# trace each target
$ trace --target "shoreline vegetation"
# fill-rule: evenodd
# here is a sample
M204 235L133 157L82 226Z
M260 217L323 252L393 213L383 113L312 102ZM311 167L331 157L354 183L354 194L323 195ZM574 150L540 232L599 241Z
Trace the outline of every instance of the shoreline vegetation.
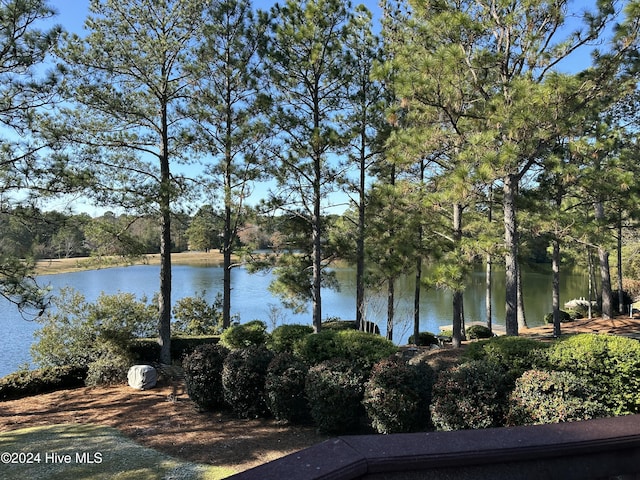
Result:
M36 275L48 275L77 272L81 271L90 270L138 265L160 265L160 254L147 254L138 256L107 256L81 257L54 259L48 259L38 260L35 264L35 271ZM172 253L172 264L176 265L205 266L219 267L223 265L223 255L215 249L208 252L200 251L192 251Z

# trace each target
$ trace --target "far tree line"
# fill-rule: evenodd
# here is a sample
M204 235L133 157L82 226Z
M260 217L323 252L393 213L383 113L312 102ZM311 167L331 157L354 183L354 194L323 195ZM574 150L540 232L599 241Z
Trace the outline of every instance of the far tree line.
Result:
M272 189L255 208L262 218L287 219L274 255L258 256L246 251L252 268L271 268L277 274L273 288L294 308L311 300L314 331L322 327L322 287L334 285L329 267L336 258L350 259L357 268L356 323L363 324L366 284L385 285L388 293L388 335L392 337L396 278L407 273L416 274L415 329L419 326L419 285L451 289L454 345L462 341L464 283L470 266L482 259L487 266L487 285L491 282L491 265L500 261L505 267L506 331L515 336L522 324L520 265L532 243L549 247L553 270L554 327L559 334L559 277L563 256L580 248L598 277L603 315L613 316L609 252L622 252L623 238L637 220L637 86L639 9L636 1L600 1L590 9L564 1L381 1L379 21L363 6L335 0L289 1L256 11L248 0L92 0L84 33L68 33L57 27L41 31L38 21L56 16L45 0L9 1L0 6L0 76L0 117L5 135L0 152L3 207L7 215L59 195L82 195L97 205L128 213L131 223L101 224L131 249L140 240L130 233L153 217L161 260L159 296L159 337L162 361L169 361L171 306L171 254L181 238L180 214L190 204L216 204L223 221L219 237L225 265L224 312L230 312L231 260L249 211L247 204L259 181L271 180ZM40 301L28 278L31 268L10 250L3 250L2 294L23 306ZM347 212L330 222L327 212L339 190L349 197ZM190 223L193 232L201 221L196 214ZM618 260L618 283L622 284L622 260Z

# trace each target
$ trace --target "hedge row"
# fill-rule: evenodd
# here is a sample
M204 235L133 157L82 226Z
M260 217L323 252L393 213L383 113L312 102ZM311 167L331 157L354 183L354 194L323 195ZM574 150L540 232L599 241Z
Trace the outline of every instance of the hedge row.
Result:
M307 332L296 342L284 341L290 351L275 352L262 345L253 345L231 350L223 345L199 347L183 361L188 394L200 410L225 407L241 418L268 416L293 423L313 422L321 431L329 433L346 433L356 431L370 424L378 431L387 433L422 429L428 420L428 406L433 376L427 364L410 365L393 355L397 350L391 343L376 335L350 330L329 330L318 335L311 335ZM326 358L327 352L337 353L342 356Z
M466 352L467 362L440 373L434 383L431 410L434 427L444 430L481 428L509 425L522 425L580 420L613 415L640 413L640 344L637 340L609 335L582 334L562 339L551 345L519 337L501 337L470 345Z

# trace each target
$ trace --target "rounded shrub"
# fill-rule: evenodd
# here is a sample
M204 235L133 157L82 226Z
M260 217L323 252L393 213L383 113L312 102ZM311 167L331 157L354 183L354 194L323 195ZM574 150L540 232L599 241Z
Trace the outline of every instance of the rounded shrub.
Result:
M581 334L567 337L555 343L546 353L547 362L546 369L569 371L577 375L588 379L591 384L601 392L601 401L616 415L640 413L640 341L633 339L611 335L595 334Z
M466 334L468 339L487 339L493 337L493 332L487 326L483 325L472 325L466 329Z
M312 366L324 361L336 358L346 359L366 370L371 368L377 362L397 352L397 347L391 342L377 335L355 330L344 330L338 331L326 330L313 335L309 335L296 344L294 348L296 355Z
M182 362L184 372L186 389L188 395L200 411L211 410L225 405L222 381L222 373L224 362L230 350L221 345L204 344L195 348L191 353L184 356Z
M220 343L230 349L240 349L254 345L265 345L268 339L267 326L263 321L258 320L254 320L243 324L231 326L224 331L220 339Z
M306 364L289 353L280 353L275 356L269 365L267 371L265 387L267 405L270 411L277 420L299 423L309 420L309 409L304 390L308 368Z
M313 329L310 325L291 324L289 325L282 325L276 328L272 331L267 344L270 349L278 353L286 352L291 353L293 352L295 343L300 341L308 335L313 334Z
M253 345L242 349L232 350L225 359L222 372L222 382L225 400L237 417L242 418L253 418L265 416L268 412L266 401L265 385L268 366L275 355L264 346Z
M524 373L516 382L516 386L510 397L510 407L507 423L511 425L525 425L555 423L589 419L606 416L608 409L597 400L598 392L587 380L569 372L556 371L552 372L536 370L531 370Z
M478 429L502 426L505 422L505 416L507 409L507 401L510 390L510 382L507 374L494 364L484 361L474 361L460 365L449 370L440 372L433 386L433 396L431 406L431 419L435 427L440 430Z
M319 430L326 433L335 434L349 433L357 430L360 424L360 420L365 414L362 404L365 378L362 372L349 361L340 359L335 359L323 362L309 369L305 384L305 392L308 400L311 417Z
M386 434L407 432L423 430L428 424L429 418L429 410L430 392L432 384L432 374L427 373L428 366L424 364L417 366L409 364L399 357L391 357L375 364L373 368L369 379L365 386L363 405L373 428L380 433Z
M521 337L507 336L501 336L469 344L463 356L469 360L482 360L493 364L497 367L509 372L512 377L513 381L520 376L527 370L532 369L537 360L539 351L548 348L548 344L535 340Z
M435 334L428 332L420 332L418 337L419 345L423 346L434 345L438 345L438 340ZM408 344L416 344L414 335L411 335L408 340Z
M560 321L561 323L565 323L573 321L573 320L578 317L572 317L571 313L561 310L559 311ZM553 312L549 313L544 316L544 322L547 324L552 324L553 322Z

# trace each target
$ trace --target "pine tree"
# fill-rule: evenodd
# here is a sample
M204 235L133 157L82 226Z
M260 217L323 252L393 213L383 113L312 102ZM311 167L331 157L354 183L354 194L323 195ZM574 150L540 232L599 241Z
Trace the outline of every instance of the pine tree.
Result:
M0 192L1 199L0 211L19 222L21 213L33 212L33 209L16 208L17 198L42 194L47 186L48 166L43 164L41 155L48 143L38 135L36 110L52 103L56 80L54 76L47 77L41 74L43 64L54 49L61 31L59 27L43 30L39 28L39 23L52 18L56 12L43 0L8 0L0 3ZM0 246L0 295L17 305L20 310L29 313L41 313L46 305L46 299L34 280L32 262L15 255L15 251L6 237ZM23 220L29 223L34 220L28 216Z
M194 61L193 52L194 44L200 35L205 1L197 0L126 0L92 0L86 26L88 33L84 38L77 35L70 36L60 54L67 67L66 84L68 105L57 119L59 128L58 135L67 139L76 149L73 156L79 163L77 169L85 171L90 193L102 204L119 206L129 211L152 212L159 217L161 228L160 248L159 337L162 363L170 363L172 210L177 199L187 191L186 180L172 171L173 163L187 161L189 136L185 134L183 112L195 81L188 68Z
M344 149L348 138L339 121L347 95L347 86L351 80L348 67L349 55L345 45L351 25L351 4L335 0L309 0L301 2L290 0L284 5L275 4L271 12L271 29L266 48L267 64L274 110L272 124L277 136L274 152L275 167L273 174L279 185L279 194L272 201L276 208L296 215L310 226L310 265L300 266L304 271L311 271L311 286L309 294L313 307L313 325L316 332L321 328L322 312L321 291L323 271L327 260L323 254L323 213L329 193L335 189L338 172L329 158ZM300 288L297 282L289 285L294 289Z

